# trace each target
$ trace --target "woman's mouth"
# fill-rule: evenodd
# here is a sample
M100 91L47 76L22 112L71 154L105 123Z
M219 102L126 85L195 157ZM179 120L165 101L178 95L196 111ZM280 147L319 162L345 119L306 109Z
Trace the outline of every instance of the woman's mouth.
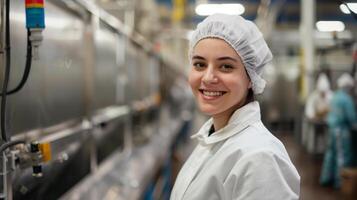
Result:
M222 91L212 91L201 89L199 89L200 93L201 93L203 98L209 100L213 100L218 98L222 96L226 93L228 92Z

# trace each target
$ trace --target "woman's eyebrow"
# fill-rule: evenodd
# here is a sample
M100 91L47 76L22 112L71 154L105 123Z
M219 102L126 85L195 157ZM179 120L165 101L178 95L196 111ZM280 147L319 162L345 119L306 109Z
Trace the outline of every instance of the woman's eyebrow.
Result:
M220 57L216 60L221 60L219 61L224 60L231 60L235 62L238 62L238 60L234 58L227 56L223 57Z
M195 55L191 58L194 59L198 59L205 60L205 58L201 56Z

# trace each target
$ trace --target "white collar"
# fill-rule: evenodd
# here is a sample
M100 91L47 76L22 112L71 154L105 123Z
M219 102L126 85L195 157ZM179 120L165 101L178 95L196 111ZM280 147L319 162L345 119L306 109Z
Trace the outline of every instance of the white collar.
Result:
M260 121L260 109L259 104L256 100L240 108L235 111L229 120L226 126L219 130L213 133L212 135L208 136L208 133L213 123L213 119L211 118L207 121L195 135L191 136L191 138L197 138L200 144L204 145L208 145L216 143L226 139L238 133L246 128L250 125L255 122Z

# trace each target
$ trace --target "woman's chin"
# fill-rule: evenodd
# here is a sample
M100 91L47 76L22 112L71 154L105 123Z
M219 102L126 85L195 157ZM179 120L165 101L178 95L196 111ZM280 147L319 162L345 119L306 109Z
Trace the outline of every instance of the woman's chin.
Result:
M214 108L206 106L200 106L199 109L200 107L200 111L206 115L212 116L220 112L219 111L217 108Z

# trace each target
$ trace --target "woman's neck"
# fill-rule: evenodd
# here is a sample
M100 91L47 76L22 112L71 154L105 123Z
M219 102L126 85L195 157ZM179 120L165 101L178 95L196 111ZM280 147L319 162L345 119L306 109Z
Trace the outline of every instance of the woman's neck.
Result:
M229 120L232 115L239 107L240 106L235 106L221 113L217 114L213 116L212 115L213 120L214 130L217 131L221 129L227 125Z
M229 117L231 116L225 117L227 116L213 116L213 120L214 130L217 131L224 127L225 126L226 126L229 120Z
M239 103L234 106L233 106L225 111L222 112L212 116L213 120L213 123L215 132L221 129L227 125L229 120L232 115L236 110L253 101L254 99L247 98L247 95L242 102L241 100L242 103Z

